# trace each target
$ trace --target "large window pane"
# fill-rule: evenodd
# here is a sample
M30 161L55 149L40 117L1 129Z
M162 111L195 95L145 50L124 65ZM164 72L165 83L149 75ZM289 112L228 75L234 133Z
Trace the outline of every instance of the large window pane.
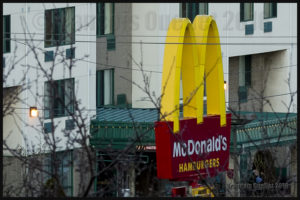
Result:
M208 3L181 3L181 17L185 17L189 18L193 23L194 18L198 15L207 15L208 13Z
M181 3L181 5L180 9L181 7L180 12L180 17L186 17L187 16L186 11L186 3Z
M59 28L57 33L54 34L56 34L60 37L57 38L59 38L58 40L58 44L55 45L59 45L68 44L65 41L65 30L66 22L65 9L59 9L59 16L58 14L59 18L57 20L59 24L58 28Z
M68 196L72 196L72 186L73 188L72 179L72 172L73 168L72 161L72 153L70 152L57 152L56 157L58 165L58 170L57 172L59 177L59 181L63 190L65 195ZM45 156L44 164L44 168L42 168L46 171L43 176L43 179L45 183L54 175L54 168L55 170L50 153Z
M51 82L45 82L44 95L44 117L47 119L51 117L53 114L53 117L67 116L74 112L74 79L72 78L73 79L68 79L55 81Z
M50 10L46 10L45 13L45 18L46 22L45 29L45 46L51 46L52 42L52 35L53 37L52 32L52 27L53 23L52 18L52 12Z
M51 107L50 106L51 90L50 85L49 83L45 83L44 88L44 118L46 118L46 119L50 117L50 111Z
M239 86L250 86L251 84L251 55L246 55L248 56L240 56L239 59Z
M45 47L48 47L58 45L64 45L73 44L75 41L75 9L74 7L70 7L68 8L64 8L48 10L45 11Z
M270 8L269 4L270 6L270 3L264 3L264 18L269 18L270 16L270 12L271 12Z
M72 187L72 167L71 153L67 153L63 152L61 158L61 162L60 169L61 167L60 176L60 180L63 187L64 191L67 196L71 196L72 195L71 191Z
M245 85L249 87L250 85L251 87L251 55L247 55L246 57L245 55Z
M97 36L101 37L102 36L106 36L107 40L107 50L115 50L115 46L114 25L114 3L97 3L96 9L97 15L96 20L97 18Z
M105 21L104 26L105 24L104 30L104 34L112 34L113 32L113 3L106 3L104 4L105 8L105 12L104 10L105 16Z
M245 86L245 56L240 56L239 59L239 86Z
M110 71L106 70L105 72L104 70L104 103L105 105L110 104L111 104L111 82Z
M96 106L98 107L104 105L104 92L103 85L104 75L104 71L102 70L100 70L96 72Z
M277 17L277 3L264 3L264 18L270 18Z
M247 20L252 20L252 13L253 15L252 7L252 3L245 3L244 12L244 19Z
M60 36L61 31L62 21L63 20L61 14L62 16L62 12L59 11L62 9L55 9L54 11L53 9L52 16L52 22L54 26L53 25L52 35L53 33L53 38L54 40L52 41L52 45L58 45L62 44L60 42L61 34Z
M208 15L208 3L199 3L199 14L202 15Z
M114 104L113 97L114 99L114 70L112 69L108 69L110 70L101 70L97 71L96 82L96 97L97 107L105 105L110 105Z
M10 15L5 15L7 16L3 16L3 53L7 53L10 52L10 36L11 32L10 27Z
M112 34L114 33L114 3L97 3L97 34L98 36Z
M65 111L65 115L68 115L70 111L72 114L74 110L74 101L73 103L74 97L74 79L68 79L70 80L63 82L65 83L64 86L65 93L64 94Z
M253 3L241 3L240 6L240 15L241 19L239 20L244 21L249 21L253 20Z
M73 43L71 42L74 40L75 36L75 31L72 30L75 30L75 9L73 8L66 8L66 15L65 32L65 39L67 44Z
M64 82L62 81L55 81L51 87L52 87L53 100L51 97L52 103L52 108L55 117L64 116L64 103L63 103L65 98L64 93Z
M193 4L191 3L187 3L186 10L186 11L187 16L186 17L190 19L192 22L193 18Z
M104 24L103 26L104 22L104 3L97 3L96 14L97 12L97 36L103 35L104 33Z

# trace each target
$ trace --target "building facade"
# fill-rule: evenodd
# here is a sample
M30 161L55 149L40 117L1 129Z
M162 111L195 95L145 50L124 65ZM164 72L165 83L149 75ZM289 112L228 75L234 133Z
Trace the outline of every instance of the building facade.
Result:
M40 160L45 170L51 172L53 168L49 159L49 152L53 152L53 143L56 147L54 151L58 152L61 162L58 167L59 175L65 195L76 196L78 192L79 172L71 161L79 153L75 151L82 146L78 143L68 144L71 134L76 133L80 126L75 126L73 117L76 110L74 102L75 98L80 102L79 107L82 111L81 116L88 121L95 115L96 101L95 95L96 87L96 19L96 9L95 4L84 3L80 4L69 3L55 4L47 3L43 4L25 3L8 3L3 5L3 27L5 27L3 40L5 45L3 47L3 74L4 106L8 111L4 116L3 138L11 150L21 149L24 157L38 154L42 154L46 156ZM3 162L8 164L4 171L9 170L4 175L7 181L3 183L8 189L15 181L10 176L11 162L14 168L15 162L21 167L17 174L19 179L25 176L26 166L23 161L17 160L12 151L6 151L4 146ZM16 185L20 190L14 189L10 191L12 196L29 195L20 185ZM37 107L38 117L29 117L29 107ZM38 179L45 184L49 177L40 174ZM50 142L50 135L56 135ZM78 183L73 185L73 181ZM20 180L20 184L24 183Z
M220 37L224 77L227 87L225 94L227 110L234 112L241 111L261 113L297 113L297 96L292 94L296 92L297 70L297 61L296 22L297 10L295 4L289 3L164 3L58 3L52 4L8 3L3 5L3 46L4 102L9 102L7 108L14 108L14 112L5 114L3 120L3 138L12 149L23 147L28 155L37 149L46 154L48 150L43 135L55 132L55 136L61 140L57 144L57 151L65 153L66 160L76 160L74 155L80 154L81 144L68 145L69 138L64 133L77 133L80 127L71 116L77 116L77 108L72 98L76 99L87 129L85 133L91 136L91 146L96 149L95 155L100 161L95 165L96 171L110 164L103 150L109 145L114 146L110 136L102 138L103 143L93 135L95 131L100 134L108 134L100 127L120 127L119 132L113 133L115 141L134 144L131 154L135 154L138 146L153 146L153 139L139 145L122 139L122 135L116 135L123 130L130 130L127 134L135 132L134 126L128 129L128 125L138 119L133 118L134 114L127 116L125 122L118 118L118 114L108 119L101 118L101 114L109 112L103 108L127 109L143 113L139 108L148 109L156 108L154 104L161 94L161 79L166 35L170 21L177 17L187 17L192 21L197 14L212 15L216 21ZM120 190L108 191L107 196L123 196L128 188L131 197L139 194L133 182L141 176L131 165L128 169L128 176L115 174L117 182L109 184L120 186ZM69 173L63 186L65 193L70 196L77 196L80 192L77 186L81 179L76 164L60 166ZM95 184L89 192L98 197L108 181L96 179ZM165 183L155 183L156 187L149 190L137 185L144 194L167 187ZM149 163L155 162L154 151L148 149L145 154ZM29 116L29 107L37 107L39 118L33 118ZM12 154L4 150L4 160L12 159ZM222 178L228 183L232 180L223 174ZM229 165L231 169L236 167L232 158ZM125 166L121 164L115 167L117 172ZM295 173L293 166L289 172L292 177ZM292 147L290 157L294 157L295 151ZM14 178L8 178L10 184L15 182ZM94 123L100 128L94 131ZM241 163L239 155L237 162Z

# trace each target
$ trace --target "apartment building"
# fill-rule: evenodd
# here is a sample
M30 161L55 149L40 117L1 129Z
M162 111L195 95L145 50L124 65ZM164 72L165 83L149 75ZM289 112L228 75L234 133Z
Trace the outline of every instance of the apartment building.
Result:
M96 11L95 4L83 3L79 4L73 3L42 3L38 4L32 3L5 3L3 7L3 30L4 34L3 59L3 70L4 80L3 84L4 96L7 100L3 105L13 109L13 113L8 113L3 118L3 138L11 149L22 149L24 155L34 155L39 152L47 157L41 160L46 170L51 171L51 160L47 154L51 145L46 145L46 140L52 132L55 137L56 150L63 161L59 165L60 171L59 175L65 194L69 196L77 195L78 190L73 182L78 182L78 173L75 166L68 161L76 157L76 149L80 148L80 144L68 145L70 138L65 136L66 133L72 134L79 130L71 116L76 110L74 102L75 97L80 102L79 107L82 111L81 116L88 122L90 118L96 114L96 100L95 95L96 83ZM7 189L15 183L15 179L21 179L26 175L23 163L15 158L10 151L3 151L3 162L8 164L3 173L6 177L4 185ZM37 108L38 117L30 116L30 107ZM15 189L11 195L27 195L25 191ZM50 178L45 175L39 177L45 182ZM11 106L9 101L13 101Z
M144 150L140 158L146 160L143 165L155 164L155 141L153 123L160 117L149 97L156 99L161 95L161 78L164 53L164 44L169 23L174 17L187 17L192 21L196 15L212 15L215 19L219 30L224 76L227 87L225 91L226 106L234 111L253 112L259 113L264 112L297 113L297 95L291 103L291 93L297 92L296 83L297 62L296 57L296 19L297 11L295 5L290 3L124 3L46 3L42 4L18 3L3 4L3 75L8 74L3 84L4 99L11 94L17 94L14 101L8 106L18 108L3 118L3 137L11 148L24 147L29 155L37 147L47 153L41 134L50 134L55 130L55 136L60 138L57 151L62 153L65 160L74 160L73 164L61 166L64 192L69 196L76 196L80 193L78 184L81 179L75 163L77 150L81 145L68 146L68 138L63 133L76 133L79 129L71 115L76 109L72 100L74 96L79 100L83 118L86 118L87 134L91 134L90 145L96 149L96 163L106 160L105 164L96 164L97 171L111 162L116 155L107 158L107 147L116 152L125 148L136 132L132 121L139 123L140 129L144 131L151 129L147 137L138 144L134 145L127 157L136 153L140 147ZM106 174L107 178L97 177L90 193L95 196L107 186L115 188L107 192L107 196L122 196L128 188L130 196L144 195L150 192L149 188L155 186L152 190L168 191L174 183L163 181L154 182L149 179L147 183L142 182L141 176L155 176L154 165L139 175L134 168L134 162L125 162L116 166ZM8 185L13 184L24 172L11 172L10 168L5 171L8 177ZM4 151L4 161L12 162L16 171L21 164L8 152ZM39 117L35 118L29 116L30 107L37 107ZM251 100L262 96L271 103L255 102ZM237 135L238 148L242 149L244 141ZM228 184L232 180L223 174L221 179ZM289 177L295 173L294 169L287 169ZM115 182L106 183L109 177L115 177ZM296 137L288 135L288 141L294 142ZM231 158L229 168L235 168ZM145 86L149 87L149 95L144 90ZM280 147L287 152L290 147ZM290 85L284 82L290 77ZM290 156L294 158L293 146ZM11 66L16 66L10 73ZM51 81L47 75L52 74ZM52 160L45 159L46 164ZM71 62L72 70L68 70ZM112 135L106 135L110 130Z
M155 108L154 103L149 97L149 93L142 90L145 85L149 86L150 96L156 100L161 94L161 76L164 53L164 43L169 24L172 19L178 17L187 17L192 21L197 14L212 15L215 19L218 27L220 38L225 85L227 86L225 92L227 111L233 111L246 119L252 135L258 135L257 140L263 140L261 127L265 125L261 121L270 122L270 126L281 128L285 131L269 130L268 143L274 144L278 135L286 135L279 140L286 141L281 143L278 148L279 154L274 156L276 160L276 174L280 173L287 177L295 177L294 167L288 168L284 167L283 163L279 163L283 155L289 158L294 157L296 132L284 127L282 120L292 124L292 128L296 125L297 99L293 94L297 93L296 82L297 61L295 56L296 52L296 11L294 4L280 3L238 3L228 4L216 3L158 4L154 3L138 4L132 3L132 30L131 34L132 76L132 108ZM250 155L243 154L238 156L238 165L244 166L237 170L235 183L243 180L239 176L247 176L244 171L251 172L253 157L257 151L250 140L246 140L247 134L237 122L237 149L251 152ZM94 123L94 127L101 124L105 126L105 121L109 120L115 125L108 126L112 128L116 125L120 127L119 135L114 135L114 141L122 142L121 130L125 129L126 125L122 124L126 120L122 118L114 118L120 110L107 109L103 108L98 110L98 118ZM145 149L151 149L154 144L154 134L151 142L144 142ZM107 145L107 142L93 139L92 143L96 145ZM100 129L95 128L95 138L103 138ZM233 180L223 174L222 180L226 179L227 185L233 184ZM226 195L240 195L240 191L228 191ZM230 161L230 169L237 168L232 157ZM234 137L232 137L232 156L234 152L233 141ZM152 117L153 122L157 119L157 114ZM128 133L128 138L132 137L132 133ZM143 110L139 110L142 116ZM128 125L132 122L127 120ZM137 117L137 122L141 119ZM236 133L232 131L232 136ZM270 142L270 138L275 141Z

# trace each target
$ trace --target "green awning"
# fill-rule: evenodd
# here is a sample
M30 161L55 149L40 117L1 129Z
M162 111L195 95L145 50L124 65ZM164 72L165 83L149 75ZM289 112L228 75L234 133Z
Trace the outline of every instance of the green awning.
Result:
M276 146L276 145L280 146L295 142L297 137L297 113L258 113L256 119L249 123L245 125L236 127L237 139L237 149L244 148L250 148L250 149L254 148L270 146ZM234 141L233 142L235 131L234 126L232 126L231 131L231 151L233 151L233 147Z
M113 122L103 121L91 120L91 135L90 144L95 147L102 148L123 149L130 145L134 143L136 145L131 148L134 148L139 145L146 146L150 146L155 145L155 141L154 124L152 123L147 123L139 122L135 123L129 122Z
M135 149L137 145L138 146L155 146L155 140L154 123L158 118L158 112L156 109L124 108L98 108L97 111L97 115L96 119L92 120L90 128L91 134L90 144L96 148L115 149L123 149L127 147Z
M136 146L155 146L155 137L154 124L157 120L159 115L157 109L125 108L99 108L97 111L97 119L91 120L90 131L91 132L90 145L99 148L123 149L132 145L132 148L136 148ZM273 113L265 112L261 113L251 112L240 112L239 115L243 117L247 115L252 115L252 121L246 125L240 126L231 125L231 130L230 151L233 152L233 138L235 127L237 131L237 148L255 148L264 146L283 145L296 141L297 125L297 113Z

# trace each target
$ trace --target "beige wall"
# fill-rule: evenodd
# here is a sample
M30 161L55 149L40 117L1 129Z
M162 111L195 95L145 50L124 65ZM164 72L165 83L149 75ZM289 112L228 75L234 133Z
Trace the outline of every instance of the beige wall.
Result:
M292 109L288 110L287 106L291 103L290 94L286 93L290 93L289 86L293 83L288 83L287 81L289 77L290 66L288 66L288 53L288 50L278 51L265 54L264 61L266 68L274 68L269 70L268 76L266 82L266 89L264 93L265 96L279 95L281 96L267 98L270 102L270 104L265 104L263 112L273 112L274 109L277 112L292 112Z
M260 112L289 112L286 107L282 101L283 101L288 105L290 101L289 95L281 95L289 92L288 85L286 82L288 75L289 70L287 66L287 50L279 51L258 54L253 54L251 61L251 86L248 90L248 101L243 103L238 103L239 70L239 57L233 57L229 58L229 106L235 110L247 111ZM266 101L263 101L263 99L270 101L270 104L266 104ZM269 97L274 96L276 97Z
M117 95L120 94L125 93L127 98L127 102L130 103L133 101L131 100L132 94L132 80L131 47L132 49L131 41L132 11L132 5L129 3L115 3L114 33L115 35L116 46L114 50L107 50L107 42L106 37L98 37L97 40L96 54L97 70L115 68L114 81L114 100L117 104Z
M14 157L8 156L3 156L3 178L2 182L3 186L3 196L10 197L15 197L22 196L22 187L20 187L22 184L23 169L21 161Z

